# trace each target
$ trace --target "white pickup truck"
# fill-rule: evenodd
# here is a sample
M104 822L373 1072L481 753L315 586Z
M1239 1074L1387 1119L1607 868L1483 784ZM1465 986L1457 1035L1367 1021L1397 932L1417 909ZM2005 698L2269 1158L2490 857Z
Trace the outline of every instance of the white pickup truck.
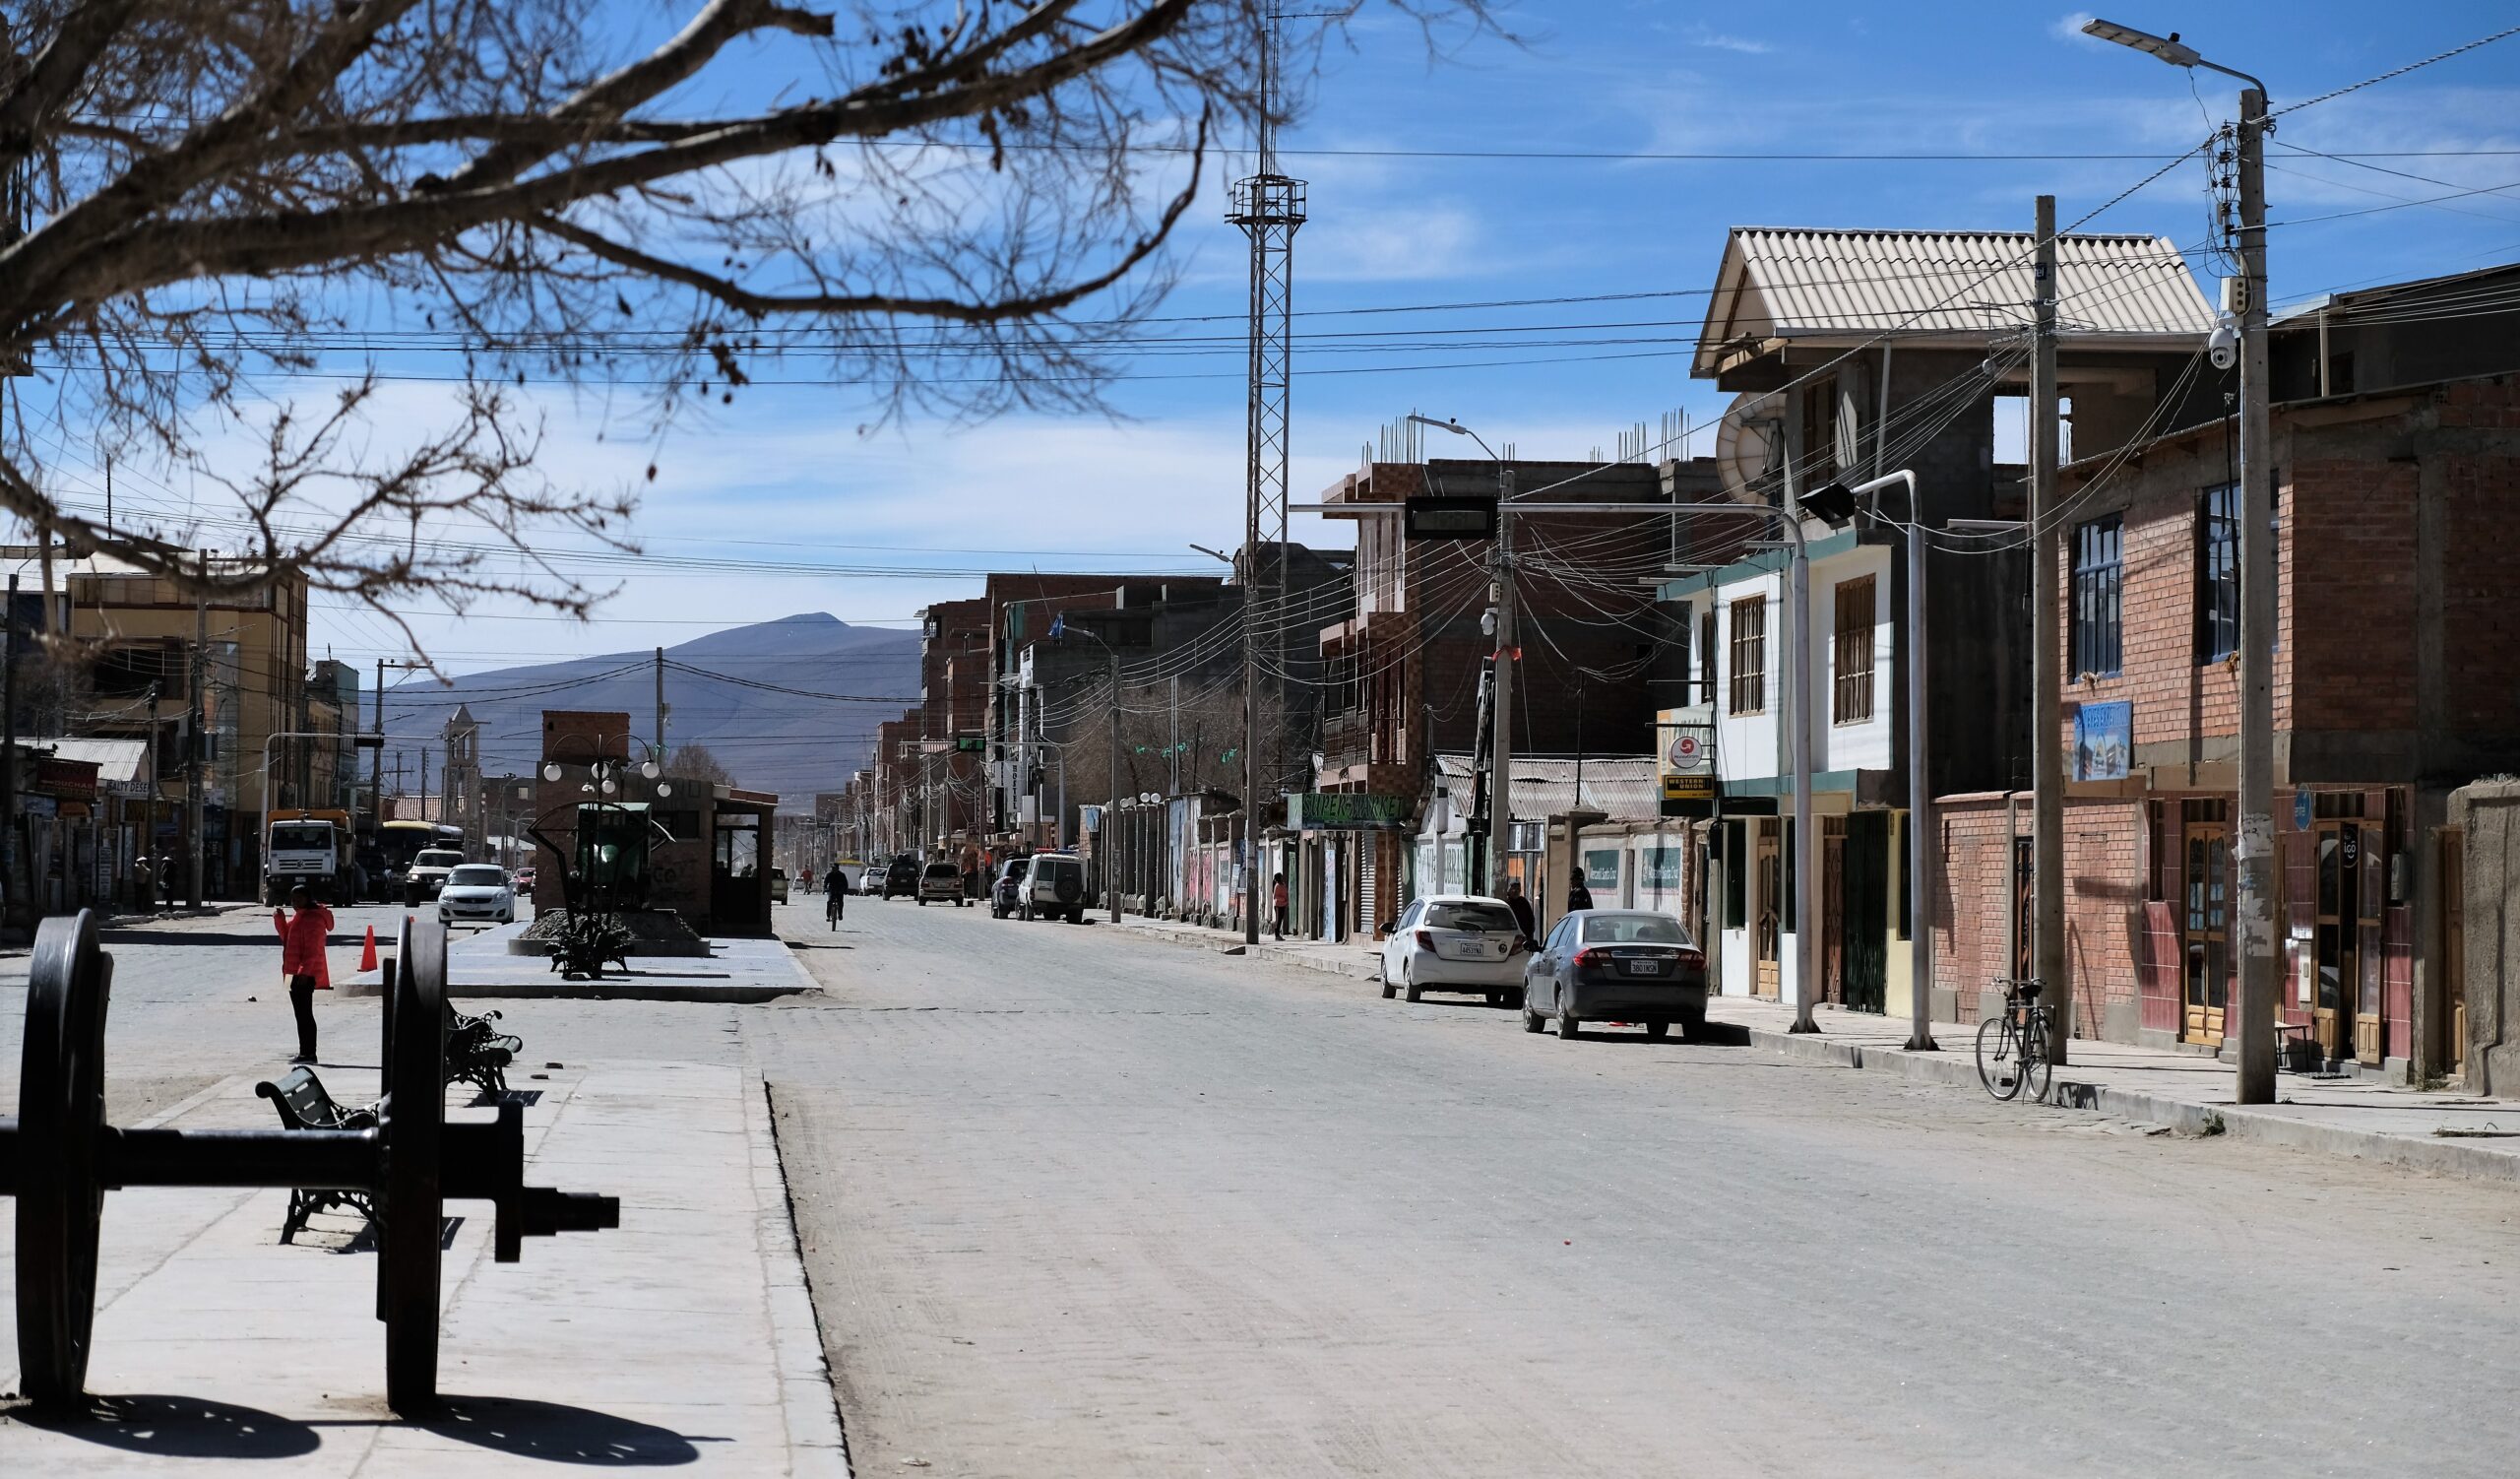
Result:
M405 905L414 907L435 900L446 885L450 874L465 862L462 852L449 849L424 849L415 855L405 879Z

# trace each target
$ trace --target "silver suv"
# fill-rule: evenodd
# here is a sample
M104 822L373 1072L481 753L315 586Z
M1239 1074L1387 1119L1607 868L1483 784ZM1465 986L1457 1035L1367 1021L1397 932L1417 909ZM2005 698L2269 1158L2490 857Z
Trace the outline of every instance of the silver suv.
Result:
M1032 856L1025 876L1018 885L1018 912L1020 919L1062 918L1073 924L1083 924L1086 907L1085 870L1082 860L1070 854L1046 853Z

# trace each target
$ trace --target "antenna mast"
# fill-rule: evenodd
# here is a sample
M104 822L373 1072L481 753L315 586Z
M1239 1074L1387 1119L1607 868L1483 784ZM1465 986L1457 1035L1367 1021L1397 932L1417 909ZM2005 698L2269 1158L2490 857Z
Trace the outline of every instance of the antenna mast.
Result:
M1294 233L1305 218L1305 182L1279 174L1273 142L1280 102L1279 13L1272 10L1260 20L1261 109L1257 133L1257 169L1231 186L1228 221L1244 228L1250 243L1246 465L1246 527L1239 574L1244 586L1242 635L1244 687L1242 914L1246 942L1258 942L1261 890L1258 845L1264 775L1273 785L1281 778L1276 767L1263 769L1259 655L1262 621L1268 621L1283 660L1284 634L1276 630L1284 599L1290 423L1292 250Z

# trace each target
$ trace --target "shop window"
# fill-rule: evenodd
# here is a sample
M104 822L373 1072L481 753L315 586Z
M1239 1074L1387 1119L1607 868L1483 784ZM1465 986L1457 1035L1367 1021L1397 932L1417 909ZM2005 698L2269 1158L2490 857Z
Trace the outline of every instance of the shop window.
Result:
M1732 603L1730 712L1734 715L1759 714L1765 711L1766 598L1760 595Z
M1833 722L1840 724L1861 723L1872 719L1875 659L1875 579L1871 575L1839 583L1835 589Z
M2122 668L2122 515L2111 514L2076 526L2071 604L2071 675L2115 675Z

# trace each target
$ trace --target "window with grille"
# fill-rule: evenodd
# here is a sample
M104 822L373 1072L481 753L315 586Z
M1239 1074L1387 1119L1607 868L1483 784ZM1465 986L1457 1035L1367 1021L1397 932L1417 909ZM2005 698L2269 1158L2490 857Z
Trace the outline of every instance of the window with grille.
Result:
M1872 718L1875 658L1875 579L1870 575L1839 583L1835 592L1833 722L1840 724L1863 722Z
M1765 637L1767 599L1762 596L1736 600L1731 607L1731 663L1730 713L1736 715L1758 714L1765 710Z
M2122 670L2122 516L2112 514L2078 525L2074 533L2071 608L2071 678L2087 675L2113 675Z
M2236 482L2205 490L2200 503L2196 647L2199 664L2223 661L2238 651L2240 611L2240 489Z

